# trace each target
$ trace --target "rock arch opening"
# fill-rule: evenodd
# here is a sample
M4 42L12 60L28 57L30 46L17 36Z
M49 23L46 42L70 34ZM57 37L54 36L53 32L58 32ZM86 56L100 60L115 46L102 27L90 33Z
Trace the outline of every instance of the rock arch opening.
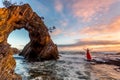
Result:
M11 45L12 48L16 48L21 51L22 51L25 46L26 45L30 42L29 35L28 31L23 28L19 30L17 29L13 31L9 34L7 42Z

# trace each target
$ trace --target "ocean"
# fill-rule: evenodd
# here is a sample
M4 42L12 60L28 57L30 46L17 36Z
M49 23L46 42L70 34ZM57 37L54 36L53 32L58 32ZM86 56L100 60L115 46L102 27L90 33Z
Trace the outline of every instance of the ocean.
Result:
M16 65L15 72L20 75L22 76L22 80L95 80L95 76L93 74L91 70L91 66L89 62L86 61L86 58L84 53L80 52L73 52L67 51L69 52L65 51L67 52L63 51L65 52L59 52L60 56L60 57L57 61L51 60L53 61L36 62L27 62L23 57L18 55L19 54L15 54L14 57L16 61L17 64Z

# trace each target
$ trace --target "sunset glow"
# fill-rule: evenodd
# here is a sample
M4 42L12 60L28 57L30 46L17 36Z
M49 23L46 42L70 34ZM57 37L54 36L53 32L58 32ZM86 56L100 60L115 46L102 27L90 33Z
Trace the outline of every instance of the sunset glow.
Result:
M21 0L16 1L18 2L22 1L25 3L29 3L35 12L40 16L44 16L45 18L44 23L45 23L47 27L56 26L56 30L53 31L53 33L50 33L52 40L53 38L54 43L58 45L60 51L61 50L65 50L80 51L84 49L82 48L93 48L94 51L120 51L120 0L32 0L34 1L28 0L25 1ZM24 40L20 39L22 41L26 41L26 43L30 40L28 39ZM19 44L20 46L19 41L17 45L14 44L14 46L18 47ZM2 2L0 2L0 7L4 7L2 5ZM12 44L15 42L11 41L10 44ZM15 0L11 1L14 2ZM15 35L18 36L18 34Z

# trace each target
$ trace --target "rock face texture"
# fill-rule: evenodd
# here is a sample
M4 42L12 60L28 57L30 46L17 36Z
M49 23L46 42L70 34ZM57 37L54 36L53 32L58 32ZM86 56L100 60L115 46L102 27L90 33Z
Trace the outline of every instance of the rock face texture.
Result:
M14 54L19 54L20 52L21 51L16 48L11 47L12 50Z
M58 52L57 47L53 42L50 37L49 32L48 34L48 30L44 23L41 19L36 13L32 11L31 7L27 4L25 4L21 6L10 6L10 7L6 9L7 8L1 8L0 11L0 43L1 43L7 44L7 39L9 35L13 30L18 29L25 28L29 33L30 41L25 47L21 53L21 55L25 56L26 59L31 60L39 60L37 61L43 60L58 59Z
M12 50L11 50L9 45L1 44L0 45L0 80L21 80L22 78L18 75L14 73L14 71L16 63L12 55L13 55L12 52L13 54Z
M20 29L23 28L29 32L30 42L28 43L20 54L21 55L23 55L27 60L32 61L39 61L55 59L55 60L58 59L58 52L57 47L53 42L50 37L48 30L41 18L34 12L28 4L23 4L25 5L17 6L11 6L7 8L0 8L0 80L8 80L17 77L15 76L18 76L13 73L14 72L15 62L12 56L13 52L11 50L10 46L7 42L7 39L10 33L16 29ZM15 80L17 80L16 78Z

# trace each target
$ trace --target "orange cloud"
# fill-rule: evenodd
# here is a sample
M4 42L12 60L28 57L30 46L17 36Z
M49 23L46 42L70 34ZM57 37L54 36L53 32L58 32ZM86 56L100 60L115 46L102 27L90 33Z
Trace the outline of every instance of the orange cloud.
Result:
M84 20L82 21L87 21L91 20L91 18L95 15L97 14L95 13L104 12L105 12L109 10L110 6L120 0L75 0L73 4L71 6L73 15L75 16L73 17L81 18Z
M63 5L61 1L59 0L55 0L55 9L56 11L61 13L63 9Z
M80 46L68 47L70 46L62 47L58 46L59 51L84 51L84 49L89 48L93 50L91 51L98 51L96 52L101 51L106 51L110 52L114 51L115 52L119 52L120 50L120 45L109 45L105 46L103 45L99 45L95 46L97 45L94 45L90 46Z
M103 35L108 34L112 34L120 32L120 17L118 17L115 19L109 24L96 25L87 27L81 30L80 29L81 34L95 35L102 34L100 35L105 34Z
M120 42L114 41L80 41L74 44L68 45L58 45L59 50L62 51L83 51L83 49L87 48L94 49L91 51L110 51L108 52L113 51L119 52L120 48Z

